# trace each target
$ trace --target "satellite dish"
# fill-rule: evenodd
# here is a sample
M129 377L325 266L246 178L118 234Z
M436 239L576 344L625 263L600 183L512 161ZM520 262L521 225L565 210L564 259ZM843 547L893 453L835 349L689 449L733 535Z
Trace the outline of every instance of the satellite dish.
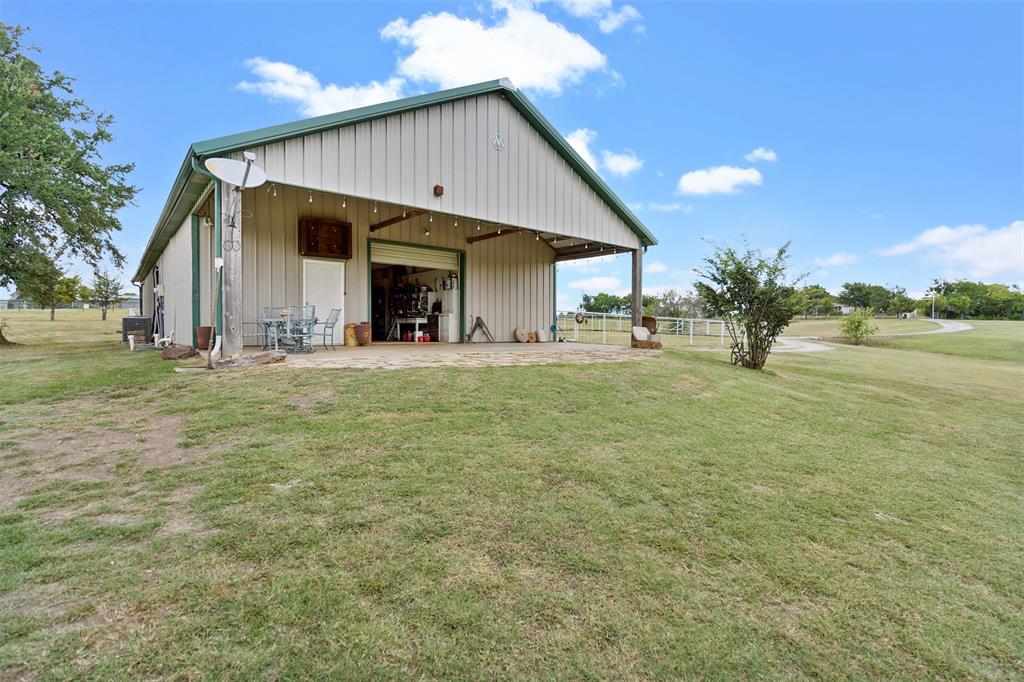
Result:
M216 178L236 186L240 190L257 187L265 183L267 178L265 171L253 163L254 158L250 158L248 152L244 161L222 158L211 158L206 160L204 165Z

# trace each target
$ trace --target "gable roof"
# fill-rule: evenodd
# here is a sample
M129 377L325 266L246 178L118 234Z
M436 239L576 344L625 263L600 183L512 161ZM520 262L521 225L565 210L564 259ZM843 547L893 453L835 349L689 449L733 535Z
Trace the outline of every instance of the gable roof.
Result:
M194 171L193 163L243 150L396 114L491 93L500 93L565 160L612 210L639 238L644 247L658 243L653 235L529 100L507 79L495 80L411 97L197 142L191 145L148 243L133 281L141 281L154 264L173 233L209 182L209 178Z

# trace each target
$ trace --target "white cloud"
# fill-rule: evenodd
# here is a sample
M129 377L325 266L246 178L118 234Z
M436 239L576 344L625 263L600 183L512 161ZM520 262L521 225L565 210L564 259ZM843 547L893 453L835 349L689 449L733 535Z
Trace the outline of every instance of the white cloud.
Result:
M612 4L612 0L555 0L557 4L566 11L574 16L584 18L591 18L602 14L611 10Z
M291 64L256 57L246 61L246 66L259 80L254 82L242 81L236 85L242 91L263 95L271 99L289 101L297 104L302 115L313 116L351 109L396 99L403 97L404 80L393 77L383 82L373 81L365 85L339 86L332 83L324 85L311 73Z
M642 15L634 6L627 4L621 6L618 10L614 9L612 0L555 0L555 3L574 17L597 20L599 30L604 33L612 33L632 22L636 22L635 27L636 31L643 31ZM520 4L532 4L525 0L521 0Z
M628 149L622 153L615 153L608 150L602 150L602 166L612 174L620 177L624 177L641 169L644 165L644 161L636 156L633 151Z
M827 267L839 267L849 265L856 263L859 259L857 255L844 252L837 252L825 258L821 259L815 259L815 263L820 266Z
M669 270L668 266L664 263L659 261L652 261L645 267L645 271L649 274L654 274L667 272Z
M426 13L410 23L403 17L390 22L380 32L381 38L393 40L408 50L398 61L397 70L399 75L413 80L434 83L446 88L508 76L518 87L553 95L559 95L566 86L578 83L590 72L606 70L607 58L583 37L550 20L527 3L496 3L495 12L504 13L493 25L445 12L437 14Z
M583 160L595 170L598 168L598 163L593 153L590 148L590 144L596 139L597 135L595 131L585 128L581 128L573 131L564 137Z
M682 212L689 213L693 211L693 206L688 204L672 203L666 203L650 202L646 205L648 209L657 212Z
M739 187L746 184L758 186L762 185L762 175L757 169L726 166L719 166L688 172L681 176L678 185L678 192L682 194L701 195L707 195L719 193L736 193Z
M773 162L777 160L777 153L773 150L762 147L758 147L749 153L745 155L745 159L749 162L765 161L769 162Z
M889 257L920 253L929 261L952 271L965 273L969 276L981 279L1008 276L1017 281L1024 280L1024 220L1018 220L1000 228L989 228L985 225L971 224L952 227L943 225L923 231L912 240L878 251L879 255Z
M598 136L596 131L585 128L579 128L565 135L565 139L588 165L595 170L604 169L611 173L620 177L624 177L642 168L644 163L631 149L621 153L615 153L608 150L601 150L601 161L599 161L592 146Z
M575 289L586 290L599 292L600 291L614 292L619 290L622 284L619 278L612 276L597 276L589 278L577 280L568 283L568 288Z
M639 22L643 17L636 8L628 4L622 6L619 10L608 13L598 21L598 28L604 33L612 33L631 22ZM643 31L642 24L637 23L637 30Z
M963 225L952 228L944 225L925 230L912 240L879 251L879 255L886 256L892 256L905 255L929 247L940 247L960 241L966 238L978 235L988 231L988 227L978 224L973 225Z

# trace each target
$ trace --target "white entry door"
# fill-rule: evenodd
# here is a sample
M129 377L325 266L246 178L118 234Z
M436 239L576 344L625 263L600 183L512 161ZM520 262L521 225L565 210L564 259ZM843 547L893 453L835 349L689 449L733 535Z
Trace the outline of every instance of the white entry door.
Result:
M344 261L337 260L303 259L303 299L305 305L314 305L316 317L320 321L325 321L333 308L343 309L334 330L334 339L336 344L343 343L345 318L344 311ZM320 336L316 338L317 343L324 337Z

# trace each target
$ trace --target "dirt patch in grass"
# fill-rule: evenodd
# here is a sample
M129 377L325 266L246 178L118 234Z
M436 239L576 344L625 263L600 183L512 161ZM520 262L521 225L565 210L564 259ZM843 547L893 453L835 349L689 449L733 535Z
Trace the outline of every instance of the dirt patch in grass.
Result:
M304 409L312 409L321 403L331 400L335 397L333 390L327 388L323 388L312 392L296 395L289 401L291 404Z
M18 615L35 617L50 620L56 620L64 618L68 612L82 603L68 597L63 584L59 582L25 585L0 595L0 611L4 611Z
M104 413L100 418L77 400L46 407L47 415L38 415L38 408L23 408L5 416L5 421L14 427L6 436L26 454L22 459L26 466L0 468L0 509L10 509L36 488L56 482L95 483L115 480L128 471L142 473L155 469L171 467L198 459L206 454L205 450L179 447L183 429L182 417L174 415L141 414L125 409Z
M195 496L202 492L203 487L199 485L188 485L176 489L167 496L169 518L164 525L156 532L156 537L165 537L176 534L185 533L193 537L202 537L210 534L215 531L208 528L188 510L188 504Z

